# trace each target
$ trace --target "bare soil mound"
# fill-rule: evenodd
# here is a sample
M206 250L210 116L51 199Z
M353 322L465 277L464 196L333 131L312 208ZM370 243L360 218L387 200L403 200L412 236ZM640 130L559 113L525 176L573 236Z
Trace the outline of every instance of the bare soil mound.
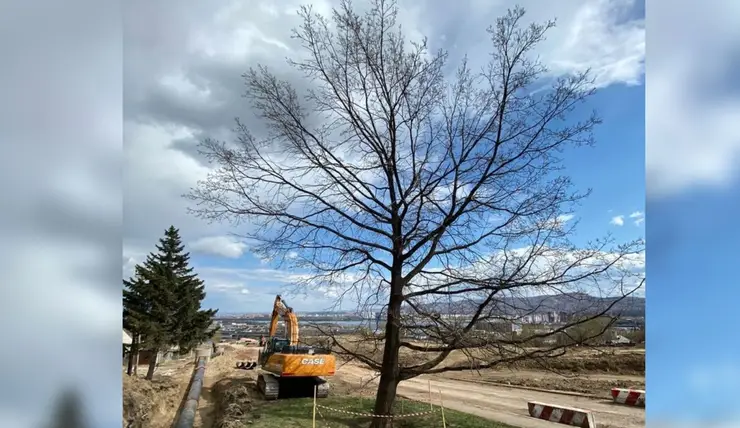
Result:
M179 382L167 377L150 381L134 376L130 376L123 374L123 428L154 428L167 427L172 423L173 409L177 410L182 399L183 388Z
M523 361L513 365L514 368L521 369L535 369L569 373L600 373L623 374L639 374L644 375L645 371L645 353L631 353L611 354L605 353L603 354L597 354L578 356L569 356L544 360L545 361L531 360Z
M259 418L259 415L253 413L254 408L253 403L253 399L257 396L256 385L253 379L240 378L242 379L224 379L215 384L212 390L215 398L217 409L217 415L214 422L213 428L241 428Z
M645 381L622 380L618 379L610 380L554 377L546 378L541 377L530 378L526 377L522 378L510 377L504 383L515 386L519 386L551 390L575 392L596 395L601 395L608 396L609 391L613 388L645 389Z

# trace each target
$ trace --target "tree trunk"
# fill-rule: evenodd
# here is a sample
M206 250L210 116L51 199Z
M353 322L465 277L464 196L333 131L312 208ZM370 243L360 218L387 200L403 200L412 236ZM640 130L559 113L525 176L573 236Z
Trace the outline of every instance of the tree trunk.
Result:
M400 333L400 312L402 300L402 296L397 295L391 297L387 317L385 332L385 343L381 374L378 387L373 414L378 415L391 415L396 396L397 387L399 382L399 355ZM374 418L370 428L389 428L393 426L393 420L390 418Z
M129 348L129 352L127 366L127 375L131 376L134 372L135 367L134 362L138 363L137 357L138 355L138 335L134 334L131 346Z
M129 347L129 352L127 360L127 375L131 376L133 372L133 368L134 352L133 346Z
M140 351L141 335L138 335L136 341L136 349L134 355L134 367L133 371L135 375L138 375L138 371L139 361Z
M153 350L150 359L148 370L146 377L146 380L152 380L155 371L159 353L157 350Z

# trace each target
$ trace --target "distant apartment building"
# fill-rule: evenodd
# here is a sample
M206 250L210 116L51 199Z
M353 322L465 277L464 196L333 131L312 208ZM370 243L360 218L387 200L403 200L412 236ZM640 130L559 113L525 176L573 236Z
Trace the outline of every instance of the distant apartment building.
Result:
M568 318L568 314L564 312L549 311L545 312L539 312L529 313L518 318L518 322L525 324L557 324L567 322Z
M464 320L473 318L472 317L472 315L466 314L441 314L439 318L448 320L455 319L462 319Z

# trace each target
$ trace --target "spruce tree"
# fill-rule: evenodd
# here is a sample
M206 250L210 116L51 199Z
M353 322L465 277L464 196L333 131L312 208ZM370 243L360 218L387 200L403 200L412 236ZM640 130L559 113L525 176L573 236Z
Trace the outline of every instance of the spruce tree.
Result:
M185 252L179 235L179 231L172 225L165 233L165 237L157 248L160 252L160 263L168 266L173 274L173 287L176 297L176 309L173 317L175 321L170 330L175 343L184 353L191 350L212 337L214 331L211 329L212 319L218 310L202 310L201 305L206 295L203 281L193 272L193 268L189 266L190 254Z
M160 351L166 351L176 340L173 335L174 326L176 322L172 317L177 304L177 298L173 280L174 276L166 264L161 264L159 255L150 254L144 263L135 267L135 276L124 283L124 322L134 335L141 335L141 341L136 344L136 353L139 349L149 351L151 357L146 379L152 379L157 362L156 357Z
M152 351L153 357L173 345L178 345L183 352L189 351L212 336L213 330L209 327L217 310L201 310L202 301L205 297L204 285L189 265L189 254L185 252L179 234L179 230L172 225L165 233L156 246L157 252L150 254L142 265L137 265L134 278L124 281L124 325L135 334L141 334L141 349ZM146 378L151 379L156 365L155 358L152 358Z
M127 374L130 376L135 369L134 363L140 349L138 340L141 330L141 322L142 314L147 313L142 308L146 305L138 291L139 289L139 284L134 284L133 279L128 281L124 280L123 299L123 328L127 330L131 334L132 342L128 350Z

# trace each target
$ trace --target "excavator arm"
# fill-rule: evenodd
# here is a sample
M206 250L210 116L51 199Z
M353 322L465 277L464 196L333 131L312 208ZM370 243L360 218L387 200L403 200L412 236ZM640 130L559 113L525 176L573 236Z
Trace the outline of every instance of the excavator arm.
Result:
M293 346L297 345L299 340L299 332L297 316L290 307L288 307L282 299L280 295L277 295L275 299L274 305L271 317L271 321L269 331L269 337L271 338L275 336L277 332L278 321L281 317L284 319L286 327L286 335L290 345Z

